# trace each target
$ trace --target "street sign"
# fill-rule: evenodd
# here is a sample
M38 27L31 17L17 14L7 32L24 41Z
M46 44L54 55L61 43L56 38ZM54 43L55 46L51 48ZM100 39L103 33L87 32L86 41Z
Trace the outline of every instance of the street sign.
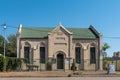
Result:
M113 64L109 64L108 67L108 71L107 72L108 74L113 73L115 73L115 65Z

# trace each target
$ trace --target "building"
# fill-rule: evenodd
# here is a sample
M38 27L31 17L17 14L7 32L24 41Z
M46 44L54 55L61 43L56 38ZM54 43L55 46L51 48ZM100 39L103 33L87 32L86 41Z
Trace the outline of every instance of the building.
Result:
M118 58L120 58L120 52L118 51L119 52L114 52L113 55L113 57Z
M39 66L41 70L46 70L46 65L49 60L52 64L52 70L57 70L61 69L66 70L70 70L72 65L73 61L75 61L77 69L84 70L98 70L102 69L102 60L100 60L101 58L101 36L96 29L92 26L91 26L88 28L65 28L60 24L55 28L44 28L26 27L22 27L24 26L20 25L17 33L17 57L19 58L23 58L28 60L30 64L32 64L41 65Z

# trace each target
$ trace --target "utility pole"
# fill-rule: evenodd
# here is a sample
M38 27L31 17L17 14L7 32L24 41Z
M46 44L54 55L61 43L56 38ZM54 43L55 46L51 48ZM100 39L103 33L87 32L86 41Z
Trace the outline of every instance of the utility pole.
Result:
M6 48L5 50L6 47L6 31L5 33L6 29L6 23L3 24L4 32L4 59L5 57Z
M3 71L6 71L6 58L5 53L6 55L6 48L5 50L6 46L6 23L5 23L1 26L3 26L4 32L4 56L3 54L4 58L4 62L3 67Z

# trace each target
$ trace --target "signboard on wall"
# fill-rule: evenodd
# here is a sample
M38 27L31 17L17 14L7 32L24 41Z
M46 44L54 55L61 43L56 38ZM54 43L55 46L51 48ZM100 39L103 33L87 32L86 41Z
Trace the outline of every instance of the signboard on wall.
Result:
M66 64L69 64L69 59L66 59Z
M56 63L56 59L52 59L52 63Z

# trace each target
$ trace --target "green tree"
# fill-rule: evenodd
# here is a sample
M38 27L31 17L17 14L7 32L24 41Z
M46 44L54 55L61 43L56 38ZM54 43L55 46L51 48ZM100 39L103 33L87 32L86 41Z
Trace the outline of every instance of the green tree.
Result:
M7 56L12 57L16 57L16 53L17 49L16 42L17 42L16 35L12 34L11 34L6 38L8 39L7 48Z
M107 52L105 51L111 47L107 44L109 43L104 43L102 47L102 50L103 58L106 57L107 57Z
M0 36L0 54L3 54L4 50L4 38L1 34Z
M109 43L104 43L102 47L103 53L102 51L103 55L103 69L106 70L107 70L107 66L108 68L107 64L108 66L107 54L106 50L110 48L111 47L107 44Z
M104 43L102 47L102 49L104 52L111 47L107 44L109 43Z

